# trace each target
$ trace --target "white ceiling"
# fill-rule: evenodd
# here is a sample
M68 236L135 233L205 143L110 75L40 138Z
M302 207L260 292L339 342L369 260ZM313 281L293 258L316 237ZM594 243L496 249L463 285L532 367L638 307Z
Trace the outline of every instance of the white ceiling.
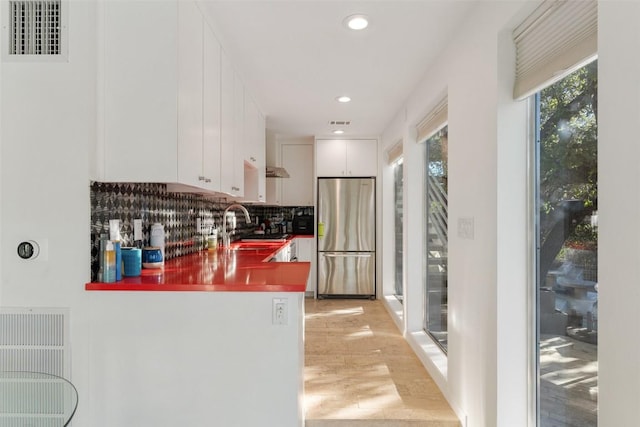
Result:
M216 34L246 86L267 118L267 128L276 133L290 135L328 135L337 127L328 125L329 120L351 120L344 136L379 135L398 112L413 89L423 78L431 63L454 33L474 1L470 0L418 0L374 1L242 0L203 0L216 29ZM347 30L343 23L344 17L357 13L368 15L370 23L367 29L357 32ZM344 94L354 99L349 104L339 104L334 98Z

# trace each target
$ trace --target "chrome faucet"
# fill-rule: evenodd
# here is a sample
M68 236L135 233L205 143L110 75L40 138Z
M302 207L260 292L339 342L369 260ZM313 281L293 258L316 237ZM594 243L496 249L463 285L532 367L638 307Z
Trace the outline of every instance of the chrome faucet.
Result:
M246 208L240 204L234 203L229 206L224 210L223 217L222 238L223 248L228 248L230 244L230 237L226 231L227 223L227 213L232 209L236 208L242 211L244 214L247 224L251 224L251 220L248 212Z

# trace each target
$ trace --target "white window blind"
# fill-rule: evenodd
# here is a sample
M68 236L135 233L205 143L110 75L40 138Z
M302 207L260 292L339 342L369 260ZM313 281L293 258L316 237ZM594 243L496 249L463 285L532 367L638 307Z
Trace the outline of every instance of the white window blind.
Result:
M593 59L597 53L597 0L545 0L527 19L514 30L513 35L516 48L516 75L514 91L514 98L523 99L562 78Z
M387 150L387 156L388 164L392 164L396 162L398 159L402 157L403 153L403 142L401 138L400 140L395 143L392 147Z
M444 127L447 123L448 119L448 98L445 98L439 102L431 111L417 126L417 142L423 142L428 138Z

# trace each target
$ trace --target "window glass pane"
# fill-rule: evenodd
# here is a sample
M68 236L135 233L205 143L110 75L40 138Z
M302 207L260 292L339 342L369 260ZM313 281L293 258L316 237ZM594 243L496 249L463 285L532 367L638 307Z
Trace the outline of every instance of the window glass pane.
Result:
M427 167L426 180L426 251L427 257L426 261L427 269L426 280L424 328L442 347L446 352L447 344L447 292L448 280L447 276L448 264L448 127L446 126L426 141L426 163Z
M394 192L395 238L395 294L399 301L403 301L403 165L402 160L400 160L394 164Z
M593 62L536 95L537 125L537 234L537 341L539 418L541 426L597 426L598 375L597 354L597 304L598 300L597 273L597 63Z

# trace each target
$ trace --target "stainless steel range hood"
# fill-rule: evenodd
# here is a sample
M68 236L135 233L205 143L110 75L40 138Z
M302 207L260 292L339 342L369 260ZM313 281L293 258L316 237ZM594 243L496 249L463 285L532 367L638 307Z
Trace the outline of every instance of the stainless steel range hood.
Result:
M266 169L266 177L269 178L289 178L290 176L286 170L287 169L285 169L281 167L271 166L267 166Z

